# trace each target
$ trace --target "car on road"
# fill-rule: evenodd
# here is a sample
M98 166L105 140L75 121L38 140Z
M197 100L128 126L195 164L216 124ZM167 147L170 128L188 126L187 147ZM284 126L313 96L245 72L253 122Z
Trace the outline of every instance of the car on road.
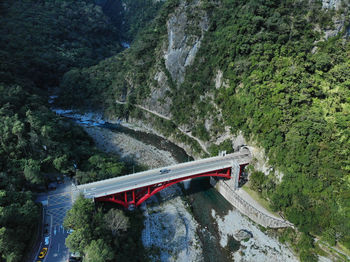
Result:
M77 262L82 260L82 259L79 252L75 252L77 253L70 253L69 257L68 262Z
M66 261L71 262L79 262L82 260L80 259L81 258L71 257Z
M162 169L161 168L160 173L165 174L170 172L172 170L168 169Z
M42 248L42 249L39 254L38 257L39 258L41 259L45 257L47 253L48 249L49 248L46 247Z
M49 241L50 237L48 236L46 236L44 240L45 246L48 246L49 245Z
M61 177L57 177L56 181L57 181L58 184L60 184L64 183L64 181Z

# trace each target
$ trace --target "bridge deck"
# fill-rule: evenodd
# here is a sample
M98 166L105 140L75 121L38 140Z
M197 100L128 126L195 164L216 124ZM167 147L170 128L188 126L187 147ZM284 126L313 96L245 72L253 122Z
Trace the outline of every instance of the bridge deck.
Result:
M235 161L239 165L248 163L250 159L250 154L247 152L237 152L224 156L214 157L170 166L146 171L100 181L87 184L80 185L76 188L85 195L86 198L94 198L127 191L152 185L181 178L185 178L194 175L227 168L232 166L232 161ZM161 169L167 169L171 171L164 173L159 172Z

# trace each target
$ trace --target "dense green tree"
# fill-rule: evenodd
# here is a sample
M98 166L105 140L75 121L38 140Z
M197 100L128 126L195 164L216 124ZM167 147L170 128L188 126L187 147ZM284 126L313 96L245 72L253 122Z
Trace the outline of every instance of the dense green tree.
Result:
M43 177L40 172L40 162L32 159L27 159L24 168L24 175L28 182L35 184L42 184L43 182Z
M74 230L66 239L66 244L71 251L78 252L83 256L85 261L108 261L114 258L118 261L145 261L144 254L142 247L141 236L143 225L143 217L141 212L136 210L130 213L116 209L111 209L105 214L101 208L96 209L94 203L80 195L75 202L71 210L69 210L64 221L64 228ZM132 252L132 257L129 256Z
M0 32L3 37L0 43L0 49L1 79L6 82L26 83L27 86L33 84L39 87L51 87L57 85L60 77L73 66L80 67L92 65L97 61L117 53L121 48L118 42L119 36L117 29L112 25L99 7L95 5L93 0L69 1L71 0L57 1L48 0L39 2L33 1L14 1L1 1L1 9L3 14L0 18Z
M111 209L108 211L109 212L105 214L104 219L108 229L110 229L114 237L115 236L117 235L119 231L125 231L128 229L129 225L129 218L124 215L123 211L116 209Z
M105 243L102 239L97 239L99 240L95 240L91 241L90 245L85 249L85 255L83 261L90 262L101 262L110 261L114 258L114 253L110 246Z
M252 172L249 178L250 183L252 188L253 189L261 192L262 190L263 185L267 178L266 177L264 173L259 171L255 171L253 172Z

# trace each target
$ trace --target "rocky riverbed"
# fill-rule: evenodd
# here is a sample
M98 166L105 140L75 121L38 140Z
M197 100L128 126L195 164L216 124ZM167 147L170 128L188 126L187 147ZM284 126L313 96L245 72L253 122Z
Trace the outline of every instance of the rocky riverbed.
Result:
M143 244L149 251L152 261L191 261L202 261L202 251L200 242L196 232L198 224L188 211L188 205L181 199L182 193L181 187L177 185L174 185L161 191L158 195L154 196L142 205L145 217L145 228L142 234ZM169 165L177 163L173 156L168 152L146 144L139 141L128 135L103 128L94 126L85 126L84 129L94 140L98 148L106 152L120 155L124 159L133 161L141 165L145 165L150 168L155 168Z
M206 230L196 220L191 213L189 205L182 199L183 191L179 185L175 185L160 192L159 195L154 196L140 207L144 210L145 220L145 228L142 235L143 242L145 246L150 252L152 261L205 261L203 254L203 247L199 236L198 235L198 230ZM263 232L247 218L239 213L238 211L233 209L227 215L221 216L217 214L212 209L212 216L217 226L220 237L220 244L224 249L227 245L229 235L235 237L240 230L244 229L251 233L251 238L241 241L238 251L229 253L233 261L298 261L288 247L279 243L276 237ZM138 163L153 168L174 164L177 162L170 153L139 141L125 134L114 132L104 128L96 127L85 127L85 129L94 140L99 148L107 152L119 154L123 158L135 160Z
M232 207L228 208L226 212L218 213L214 210L213 205L203 206L207 200L202 197L201 207L207 214L209 211L209 218L204 224L198 210L198 203L196 212L191 211L192 207L187 200L196 201L196 198L184 197L189 183L184 185L180 184L174 185L162 191L148 200L141 206L145 216L145 227L142 233L143 244L149 251L151 261L215 261L229 261L299 261L288 247L278 242L275 236L262 231L252 222ZM176 159L168 151L162 150L154 146L140 141L124 133L112 131L99 126L105 122L92 114L79 118L80 114L74 114L75 121L84 126L85 130L94 140L98 148L106 152L117 154L123 158L153 168L160 167L177 163ZM228 239L233 237L239 238L238 246L233 251L228 247ZM213 254L209 259L207 255L208 241L214 242L217 250L209 251ZM241 240L238 234L243 230L249 232L249 238ZM221 204L214 200L214 205L230 205L227 203ZM205 190L195 194L207 194ZM128 128L134 128L129 123ZM140 125L136 128L140 131Z
M159 149L151 145L146 144L139 141L130 136L123 133L118 132L114 132L105 128L97 127L85 126L84 128L87 133L93 138L95 142L97 147L102 150L109 153L113 153L119 155L123 159L128 161L132 161L139 165L145 165L150 169L174 164L178 163L176 161L169 152Z

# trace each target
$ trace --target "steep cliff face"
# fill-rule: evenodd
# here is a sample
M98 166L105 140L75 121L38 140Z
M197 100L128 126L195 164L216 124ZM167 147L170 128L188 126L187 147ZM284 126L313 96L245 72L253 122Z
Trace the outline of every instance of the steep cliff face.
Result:
M318 30L321 34L324 34L324 39L328 39L332 37L334 37L340 34L345 30L344 38L349 36L349 18L348 18L350 3L348 0L343 1L339 0L323 0L322 3L322 8L332 16L332 24L328 25L324 28L320 29L319 27Z
M194 1L193 3L189 4L183 1L173 14L171 14L167 22L168 39L167 48L164 52L164 58L166 67L170 74L173 80L179 83L183 83L185 74L186 67L192 65L195 57L201 44L205 31L207 31L209 26L209 19L205 11L200 9L201 1Z
M159 9L163 4L165 0L94 0L95 4L101 6L102 9L105 15L109 17L112 24L118 29L119 35L119 40L123 42L132 42L136 36L139 29L145 27L156 15Z
M209 19L207 14L201 7L201 1L180 1L178 7L168 17L166 22L167 36L162 42L156 52L157 56L157 61L149 77L156 81L150 84L150 95L141 102L145 107L169 118L172 117L171 109L172 103L172 99L168 96L172 91L173 85L178 86L184 81L185 73L187 68L192 65L196 55L200 47L204 34L208 30L209 24Z

